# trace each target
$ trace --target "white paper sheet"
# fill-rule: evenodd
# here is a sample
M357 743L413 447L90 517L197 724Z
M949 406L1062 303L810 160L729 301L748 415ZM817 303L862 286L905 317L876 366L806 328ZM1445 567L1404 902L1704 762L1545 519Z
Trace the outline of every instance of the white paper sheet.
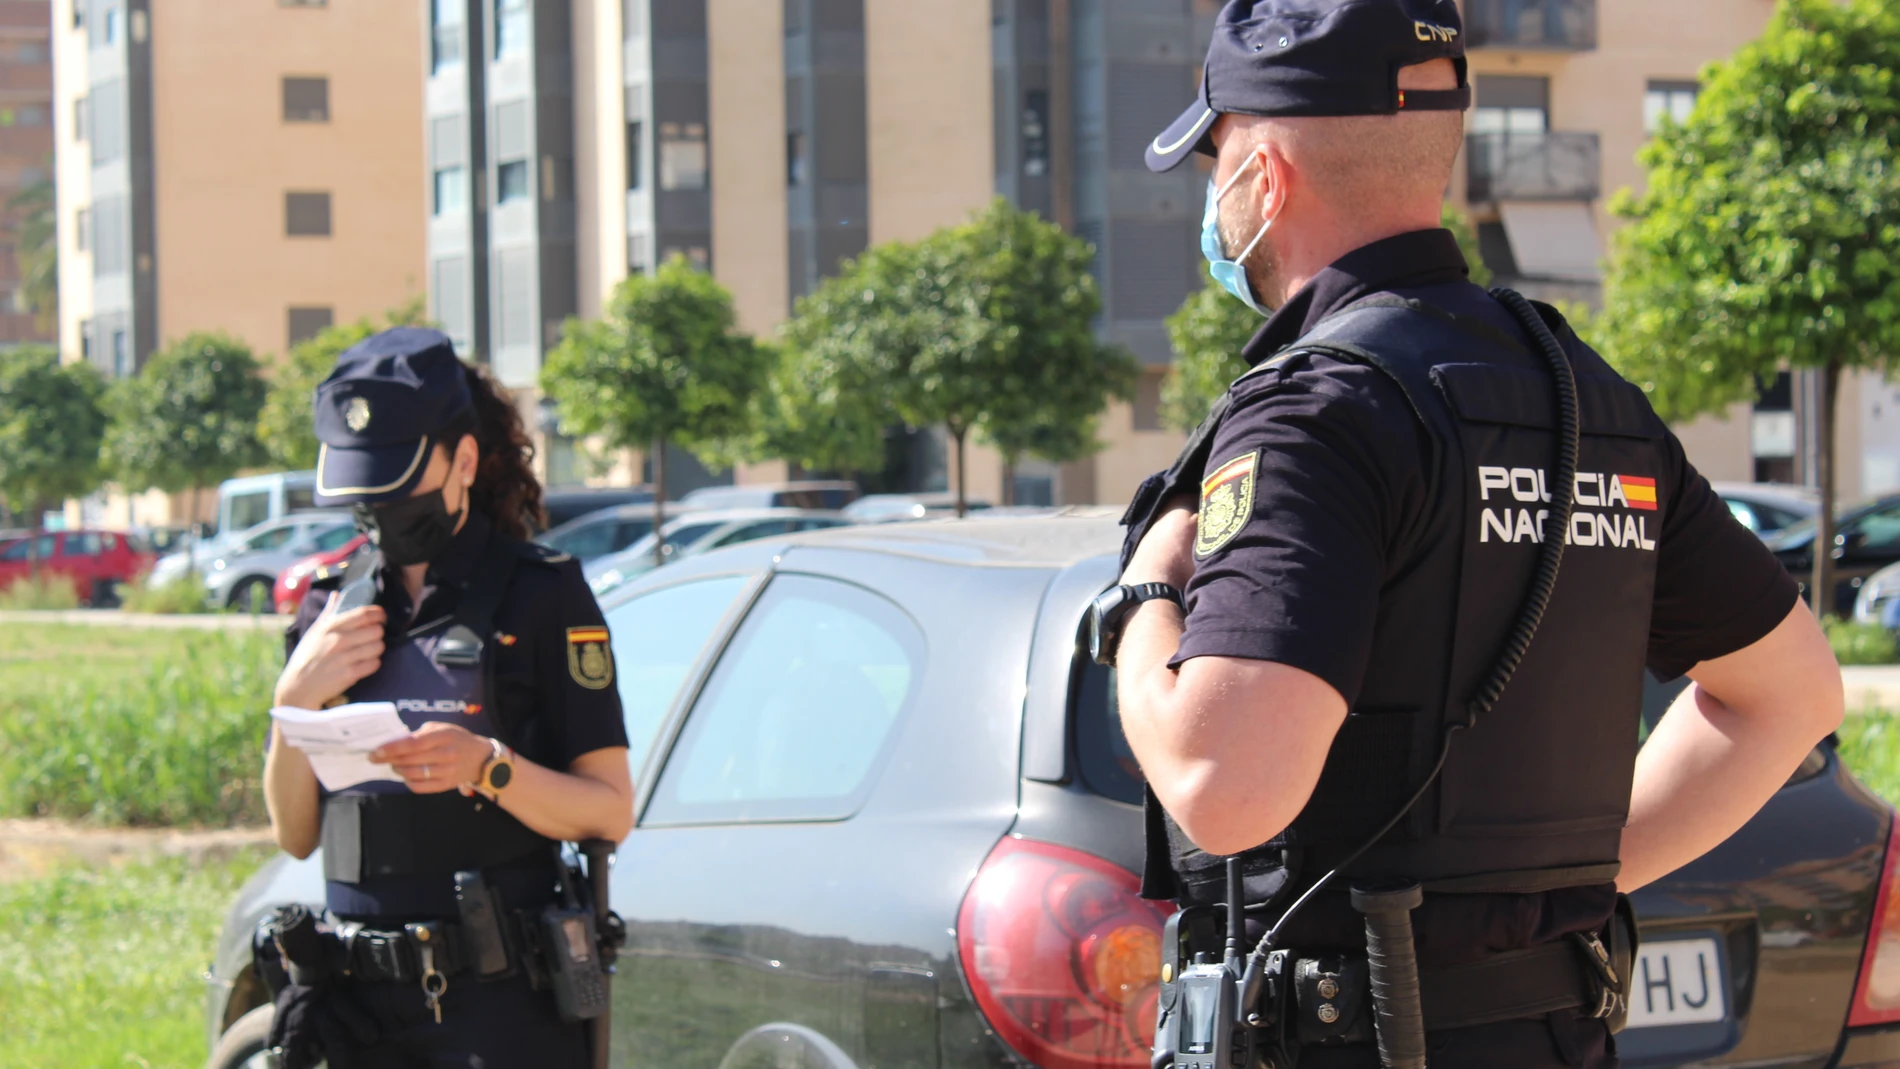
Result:
M335 791L369 781L403 781L388 765L370 763L367 755L385 743L410 734L392 702L369 702L349 704L325 710L312 710L290 707L273 707L272 716L281 729L285 743L305 752L324 789Z

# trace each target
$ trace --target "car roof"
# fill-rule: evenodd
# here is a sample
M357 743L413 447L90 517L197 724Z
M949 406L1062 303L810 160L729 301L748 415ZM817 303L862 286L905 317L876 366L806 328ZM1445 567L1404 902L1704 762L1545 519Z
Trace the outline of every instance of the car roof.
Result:
M1818 492L1809 487L1786 484L1774 484L1731 482L1712 482L1711 486L1719 496L1776 503L1784 502L1792 506L1813 508L1818 506Z
M669 533L687 525L711 524L718 525L784 518L841 518L841 513L837 510L808 509L789 507L758 507L752 508L691 510L669 519L665 527Z
M1119 523L1120 507L1079 506L1052 509L1045 515L932 519L890 524L845 526L767 540L771 544L820 547L926 558L945 562L978 565L1069 567L1086 560L1118 554L1123 536Z
M606 521L635 518L640 519L651 519L654 504L650 501L610 505L578 515L547 531L542 537L546 537L585 525ZM701 510L679 502L666 502L663 507L663 514L670 518Z

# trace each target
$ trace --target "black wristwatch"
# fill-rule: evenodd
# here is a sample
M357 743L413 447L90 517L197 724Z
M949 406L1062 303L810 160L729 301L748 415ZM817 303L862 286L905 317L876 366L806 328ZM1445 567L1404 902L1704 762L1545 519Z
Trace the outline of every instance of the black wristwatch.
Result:
M1142 602L1166 598L1185 610L1184 595L1178 587L1164 583L1111 586L1092 601L1088 613L1090 657L1099 664L1112 666L1125 622L1130 612Z

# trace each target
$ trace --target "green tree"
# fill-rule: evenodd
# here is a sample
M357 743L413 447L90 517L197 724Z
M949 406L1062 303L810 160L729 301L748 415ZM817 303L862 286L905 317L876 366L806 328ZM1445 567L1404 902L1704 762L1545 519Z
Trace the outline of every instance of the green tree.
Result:
M1665 126L1638 154L1646 173L1646 193L1618 195L1612 208L1633 222L1615 234L1599 328L1606 354L1626 376L1642 385L1664 418L1684 419L1754 398L1757 380L1787 367L1818 369L1821 388L1818 464L1822 495L1811 588L1816 613L1831 610L1834 489L1834 407L1843 370L1886 367L1900 348L1900 73L1900 9L1888 0L1780 0L1762 37L1702 72L1703 90L1686 124Z
M139 374L114 383L107 397L109 422L102 449L107 470L128 490L158 489L167 493L189 492L189 514L196 517L201 491L264 461L266 455L256 431L267 388L254 355L243 343L223 334L196 332L153 354Z
M43 332L51 332L57 325L58 289L57 265L58 257L56 190L50 178L28 186L9 199L6 207L16 215L15 254L20 280L20 295L26 310L32 313L36 328Z
M86 363L60 364L56 351L44 346L24 346L0 352L0 497L12 511L36 516L57 501L90 493L101 484L100 447L106 420L101 404L105 384L96 371ZM30 567L37 574L37 558Z
M1201 289L1191 294L1165 322L1176 359L1161 391L1161 414L1164 425L1189 432L1204 419L1214 403L1247 367L1240 354L1243 347L1259 329L1264 320L1209 278ZM1493 277L1479 251L1475 230L1463 212L1447 201L1441 211L1441 224L1453 233L1468 264L1471 282L1487 286Z
M549 355L540 377L541 388L555 403L564 430L583 436L600 436L610 448L647 448L653 473L655 531L660 530L666 492L664 470L666 448L673 443L717 464L731 441L746 436L757 410L752 398L770 371L770 352L736 327L730 295L709 275L692 267L683 256L674 256L652 275L634 274L615 287L602 320L568 320L562 343ZM656 564L664 550L660 539L655 538Z
M351 323L332 325L291 348L286 358L272 373L269 392L259 418L258 433L271 463L285 469L308 469L316 466L317 448L313 423L313 399L317 386L331 373L341 352L388 327L428 325L422 296L418 295L384 313L381 323L366 317Z
M1094 252L1086 243L999 198L965 224L944 228L915 243L891 242L870 249L801 301L782 335L788 351L775 382L766 438L786 457L816 467L859 471L883 463L883 428L899 421L913 427L943 426L953 440L958 514L967 508L967 444L972 432L996 446L1005 459L1005 494L1013 490L1014 470L1025 455L1068 461L1097 451L1096 420L1110 397L1128 397L1139 369L1127 353L1096 340L1090 325L1101 304L1089 267Z

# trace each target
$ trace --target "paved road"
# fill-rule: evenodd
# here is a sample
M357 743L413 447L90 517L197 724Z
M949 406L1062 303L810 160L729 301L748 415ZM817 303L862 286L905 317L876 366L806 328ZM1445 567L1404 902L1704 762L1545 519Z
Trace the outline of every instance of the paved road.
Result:
M1887 666L1848 666L1841 668L1849 714L1864 711L1870 706L1880 706L1891 712L1900 712L1900 665Z

